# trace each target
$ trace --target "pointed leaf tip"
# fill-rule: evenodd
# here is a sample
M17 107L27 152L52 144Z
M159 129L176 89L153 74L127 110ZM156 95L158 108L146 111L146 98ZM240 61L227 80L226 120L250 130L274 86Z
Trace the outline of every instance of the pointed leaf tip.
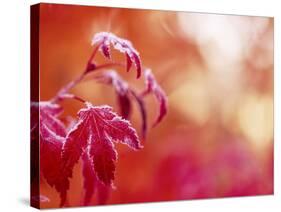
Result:
M156 80L150 69L146 69L144 74L145 76L146 84L146 88L143 93L143 96L148 94L151 93L154 95L159 104L159 113L156 119L153 124L153 128L154 127L161 122L164 117L167 113L167 101L168 103L167 97L165 93L159 85Z
M127 69L127 73L131 68L132 63L133 63L136 69L137 73L137 77L138 79L141 75L142 70L141 65L141 60L138 52L133 46L131 42L125 39L120 38L115 35L111 33L105 32L96 33L92 41L92 45L98 44L100 45L99 49L103 54L106 58L110 59L110 43L113 47L113 48L126 55Z

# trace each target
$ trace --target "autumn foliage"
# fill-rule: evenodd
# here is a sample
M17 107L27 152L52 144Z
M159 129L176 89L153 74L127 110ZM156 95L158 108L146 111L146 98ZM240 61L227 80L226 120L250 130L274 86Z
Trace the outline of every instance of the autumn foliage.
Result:
M110 204L121 204L200 199L273 194L274 182L273 176L274 128L273 116L274 84L274 54L273 47L274 23L273 18L231 15L102 7L52 4L40 4L38 52L37 64L34 64L35 75L31 78L39 85L31 89L37 98L31 100L31 147L33 155L31 176L33 193L32 201L39 203L34 207L47 208Z
M139 150L143 147L135 129L128 120L131 112L131 101L134 100L138 103L140 112L142 119L142 137L144 138L147 131L147 118L144 97L149 94L154 94L159 104L159 114L153 126L157 125L167 113L167 100L164 92L157 83L150 70L145 70L145 75L146 87L141 91L137 91L129 86L113 69L109 71L106 69L116 66L122 66L128 73L134 64L137 74L137 78L141 77L142 71L141 60L139 54L128 40L122 39L113 34L105 32L95 34L92 43L93 47L93 51L82 74L65 86L49 101L31 102L32 116L38 116L37 109L39 112L39 122L32 117L33 122L31 134L36 135L39 130L40 140L40 172L50 186L54 187L60 195L61 201L60 206L64 206L67 202L67 194L70 184L69 180L72 176L74 166L81 158L83 163L84 194L82 203L87 206L96 189L98 194L98 203L105 203L110 190L114 188L115 168L118 157L114 144L119 142L126 145L131 149L135 151ZM83 80L87 74L94 74L100 69L103 73L94 76L92 80L98 82L107 84L113 87L116 92L121 115L114 112L112 107L106 105L100 106L96 106L76 95L72 94L70 90ZM68 128L59 116L63 112L63 108L59 103L66 99L72 99L80 102L85 106L77 112L77 119L73 119ZM118 63L110 58L111 45L115 49L126 55L126 63ZM97 65L94 60L95 55L100 52L111 62ZM36 138L31 142L39 142Z

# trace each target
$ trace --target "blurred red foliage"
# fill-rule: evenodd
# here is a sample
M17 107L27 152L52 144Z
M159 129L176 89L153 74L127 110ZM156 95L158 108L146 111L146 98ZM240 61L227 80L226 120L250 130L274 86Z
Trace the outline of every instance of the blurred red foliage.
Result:
M107 204L176 200L273 194L273 22L271 18L261 17L236 16L160 11L43 4L41 8L40 48L40 88L41 100L49 99L65 84L76 76L84 67L84 63L91 51L90 43L92 35L100 31L109 31L130 40L139 51L143 63L148 65L164 90L168 95L169 112L164 122L149 132L145 142L145 148L137 152L130 152L127 148L117 144L119 162L116 167L115 189L111 192ZM86 82L74 89L75 93L79 93L86 99L98 105L107 104L116 107L114 92L105 85ZM69 206L78 206L80 202L83 185L81 173L81 160L74 168L73 177L70 182ZM42 180L40 190L51 201L42 203L42 207L59 207L59 194ZM148 97L147 101L150 106L147 115L150 129L158 107L153 105L154 98ZM143 87L143 82L135 82L135 73L124 74L117 69L122 77L138 88ZM81 104L64 102L65 113L74 116ZM140 115L135 113L129 118L133 126L138 126ZM96 197L89 201L90 205L100 204ZM112 57L117 59L124 58L119 53L113 52ZM103 62L105 57L97 57L97 62ZM133 102L132 111L138 106Z

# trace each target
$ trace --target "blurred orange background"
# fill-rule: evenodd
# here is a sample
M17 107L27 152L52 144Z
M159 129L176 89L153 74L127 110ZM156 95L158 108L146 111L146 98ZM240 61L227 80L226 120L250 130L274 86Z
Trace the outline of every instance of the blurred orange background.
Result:
M60 88L79 75L84 69L92 49L91 40L95 33L102 31L112 32L118 36L130 40L139 52L144 66L151 68L156 78L168 96L168 114L159 126L149 130L146 141L142 141L145 148L137 152L117 144L118 156L115 184L116 188L111 193L107 204L159 201L251 195L273 194L273 18L163 11L111 8L49 4L41 4L40 9L40 100L47 100L53 97ZM115 95L113 88L90 81L85 81L71 91L96 105L109 104L118 112ZM75 167L69 193L69 206L79 206L83 193L81 167L79 162ZM59 194L43 180L41 180L41 193L49 198L50 202L42 203L42 207L59 207ZM136 73L132 70L129 74L119 68L117 72L138 90L144 87L143 79L139 80L135 79ZM84 105L67 99L63 104L65 111L63 115L76 117L76 113ZM149 127L157 114L157 105L154 99L149 97L147 101ZM134 127L140 132L140 117L135 104L131 121ZM124 60L124 56L114 51L113 58L118 61ZM102 63L106 59L99 55L96 62ZM95 195L92 200L92 205L96 204Z

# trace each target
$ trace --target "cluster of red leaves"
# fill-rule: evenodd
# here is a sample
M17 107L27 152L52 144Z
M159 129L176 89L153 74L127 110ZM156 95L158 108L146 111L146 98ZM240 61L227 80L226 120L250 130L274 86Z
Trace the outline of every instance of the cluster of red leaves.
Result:
M99 82L113 86L116 92L117 96L117 100L120 110L121 114L123 118L128 119L131 113L131 101L136 101L139 110L141 115L142 121L142 136L144 139L147 131L147 113L144 101L145 96L146 96L150 93L154 95L159 103L159 113L153 125L154 126L161 122L161 121L167 112L167 100L166 96L164 92L158 84L150 70L146 69L144 72L146 87L143 91L139 93L135 91L132 87L128 86L127 82L122 79L115 71L108 71L95 78L99 80Z
M97 50L100 50L106 58L112 60L110 52L110 45L126 55L127 60L126 71L130 70L133 62L137 71L137 79L141 76L142 69L139 54L133 47L129 41L120 38L110 33L101 32L94 36L93 43L96 47L89 61L86 69L78 80L72 82L61 90L56 97L49 101L37 103L32 103L31 108L32 114L31 135L39 135L40 139L40 173L45 178L47 183L52 186L60 193L61 201L61 206L65 205L67 198L67 191L69 188L69 180L72 176L74 165L81 159L83 166L84 192L83 205L88 205L96 190L99 204L104 204L113 185L117 156L117 152L113 144L119 142L126 145L133 150L138 150L142 148L137 133L128 120L131 112L131 100L134 99L138 104L142 118L142 136L145 136L147 129L146 106L145 108L144 97L150 93L154 94L159 103L159 115L154 124L155 125L159 123L167 112L167 102L165 94L158 84L150 71L146 69L145 73L146 87L144 91L138 92L132 88L114 71L107 72L95 78L98 82L102 82L113 86L117 94L118 101L120 108L121 116L116 114L110 106L95 106L79 97L69 93L69 89L82 80L85 75L98 69L98 67L92 61ZM79 111L77 120L69 128L60 120L59 115L64 111L58 102L66 98L72 98L83 102L85 106ZM38 116L39 110L39 120L34 120L34 116Z
M127 72L129 72L133 62L135 66L137 71L137 77L138 79L141 75L141 62L139 54L135 48L133 46L130 41L123 39L120 38L111 33L105 32L100 32L95 35L92 41L92 45L97 45L101 47L99 48L103 54L106 58L111 59L110 49L110 45L111 45L117 50L126 55L127 67Z

